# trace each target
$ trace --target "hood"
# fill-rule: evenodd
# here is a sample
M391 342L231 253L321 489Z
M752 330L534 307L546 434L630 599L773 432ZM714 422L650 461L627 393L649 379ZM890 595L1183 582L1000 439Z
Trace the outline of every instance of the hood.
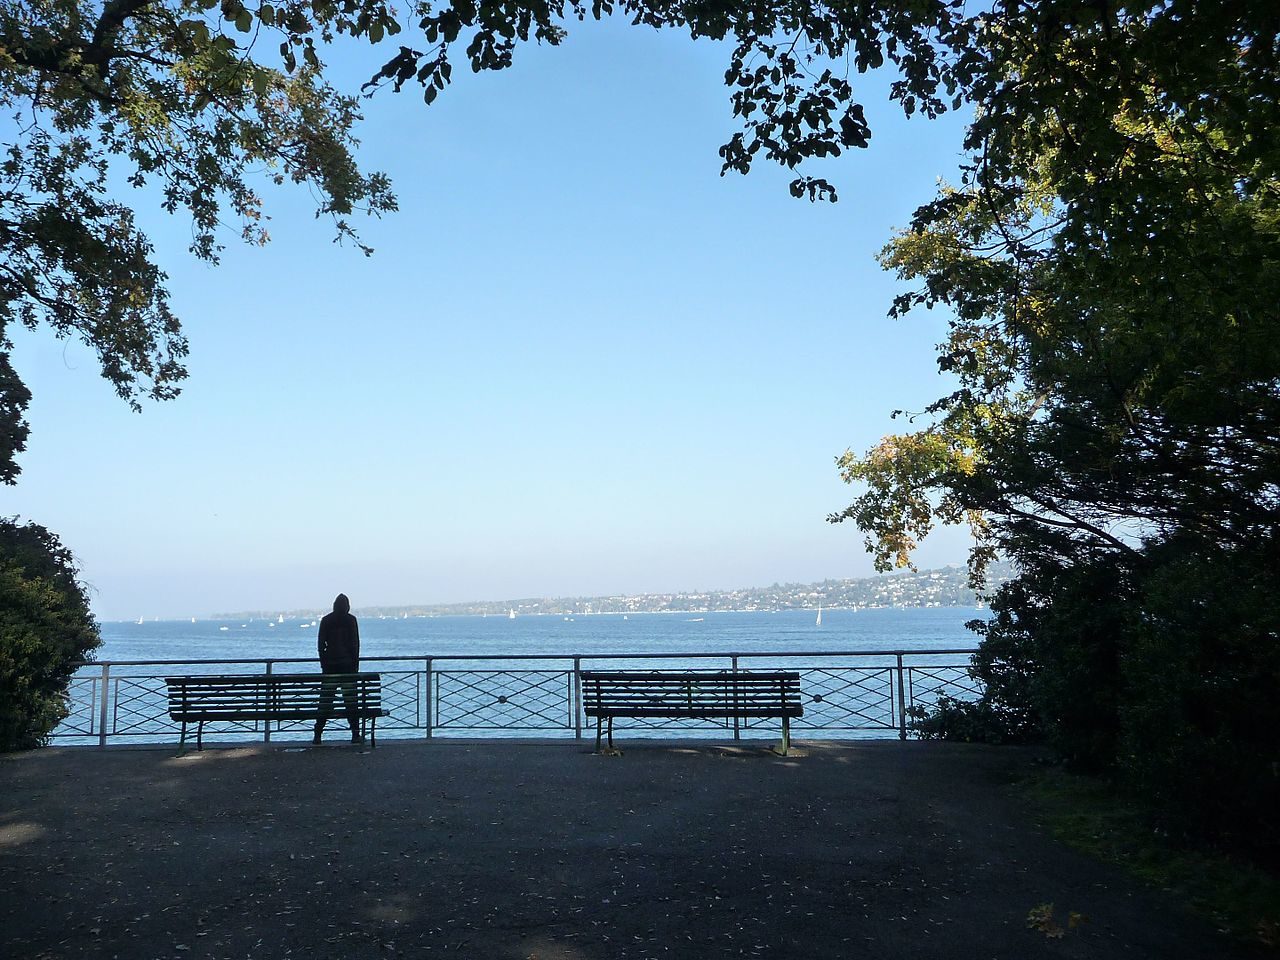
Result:
M340 593L336 598L333 604L333 611L337 613L349 614L350 608L350 601L346 595Z

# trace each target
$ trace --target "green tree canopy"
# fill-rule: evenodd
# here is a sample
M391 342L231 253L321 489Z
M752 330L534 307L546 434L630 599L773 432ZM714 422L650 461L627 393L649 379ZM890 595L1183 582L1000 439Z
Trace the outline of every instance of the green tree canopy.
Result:
M853 519L866 530L881 566L901 565L935 520L970 520L979 536L978 560L1022 540L1068 557L1095 550L1135 553L1145 539L1192 535L1226 549L1272 541L1280 517L1280 337L1276 337L1280 288L1280 161L1275 33L1254 37L1223 8L1187 54L1161 16L1115 14L1060 29L1007 63L1010 80L992 94L992 111L1009 111L1003 125L984 112L969 133L977 152L960 187L945 189L883 253L885 265L922 286L896 301L896 315L920 305L949 309L951 329L938 361L960 387L925 411L923 428L886 439L863 457L849 452L840 462L847 479L867 481L868 489L838 519Z
M192 254L216 262L223 225L232 224L249 243L267 241L259 181L305 183L320 198L318 213L332 217L339 238L355 238L349 218L358 209L378 214L396 207L385 176L360 173L353 156L358 99L327 84L314 42L392 22L383 5L246 5L178 2L50 0L0 3L0 105L8 113L4 153L0 161L0 353L0 480L13 482L27 433L22 417L29 396L9 365L9 324L46 325L58 337L77 337L94 349L116 393L136 406L139 398L167 399L177 394L187 347L150 243L136 225L131 188L151 187L166 211L189 214L193 227ZM274 65L254 58L267 30L282 37Z

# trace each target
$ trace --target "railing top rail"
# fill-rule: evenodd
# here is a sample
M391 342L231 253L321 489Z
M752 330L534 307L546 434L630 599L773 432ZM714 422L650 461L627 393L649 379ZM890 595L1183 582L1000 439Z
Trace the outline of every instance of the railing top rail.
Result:
M915 656L971 655L978 652L975 647L963 648L903 648L888 650L749 651L734 650L714 651L646 653L605 652L598 653L498 654L408 654L361 656L361 662L434 661L483 661L487 660L526 661L622 660L760 658L807 659L822 657L870 657L889 658ZM124 660L79 661L74 667L159 666L190 664L265 664L316 663L316 657L275 658L271 657L244 658Z

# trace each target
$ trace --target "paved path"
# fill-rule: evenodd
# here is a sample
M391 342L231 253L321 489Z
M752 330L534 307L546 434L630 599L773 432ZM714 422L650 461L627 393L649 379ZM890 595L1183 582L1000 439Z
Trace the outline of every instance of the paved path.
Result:
M755 746L632 742L621 757L596 756L576 743L386 743L370 754L343 746L212 749L175 759L171 750L55 749L0 757L0 958L381 958L435 956L514 960L623 960L627 958L934 958L988 960L1052 958L1219 958L1252 956L1162 897L1051 841L1018 808L1010 783L1025 758L1018 751L928 743L807 744L786 760ZM1044 903L1086 915L1086 924L1055 940L1027 927L1027 912Z

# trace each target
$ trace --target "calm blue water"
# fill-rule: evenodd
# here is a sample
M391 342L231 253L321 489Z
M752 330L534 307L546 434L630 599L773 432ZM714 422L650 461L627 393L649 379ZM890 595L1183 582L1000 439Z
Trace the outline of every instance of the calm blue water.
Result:
M938 654L940 650L973 649L978 638L963 625L986 612L968 608L826 610L820 627L813 612L668 614L496 617L469 616L401 619L361 618L362 668L381 672L391 717L379 726L380 736L423 737L428 722L439 736L573 736L575 732L572 669L732 669L728 654L741 654L737 669L785 668L803 671L808 699L803 727L829 735L896 736L895 700L964 692L967 656ZM275 664L274 672L316 672L316 625L296 619L283 621L181 621L103 624L98 661L114 663L104 698L101 666L86 666L72 685L71 715L55 734L61 742L92 743L103 728L111 741L173 741L178 731L167 715L166 674L263 673L263 660L303 659L299 665ZM657 725L649 732L724 736L724 723ZM223 741L255 740L263 735L255 724L217 732ZM272 728L286 739L307 739L310 724L290 723ZM918 651L903 661L909 670L894 674L895 651ZM184 661L177 667L136 661ZM622 721L628 728L647 725L645 721ZM234 661L228 664L191 663L204 660Z
M821 627L816 625L814 611L800 611L685 614L580 615L570 620L557 616L489 617L467 616L396 619L361 618L362 656L410 657L534 655L548 657L587 655L783 652L787 653L973 648L978 638L964 627L965 622L986 613L972 608L823 610ZM270 621L168 621L102 624L103 645L95 654L99 661L296 658L315 658L316 627L295 618L278 624Z

